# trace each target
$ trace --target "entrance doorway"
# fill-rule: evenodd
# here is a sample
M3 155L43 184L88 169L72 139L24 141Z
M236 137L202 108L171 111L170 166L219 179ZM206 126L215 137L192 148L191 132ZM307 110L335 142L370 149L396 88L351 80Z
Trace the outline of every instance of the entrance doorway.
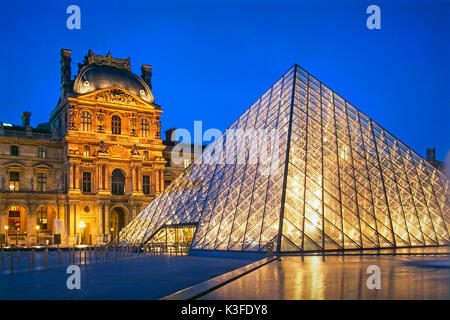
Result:
M91 224L87 222L86 221L85 226L83 229L82 238L82 244L91 245L92 243L92 237L90 227L91 229Z
M110 216L110 231L112 241L117 239L120 232L125 226L126 222L126 217L125 210L121 207L116 207L112 209Z

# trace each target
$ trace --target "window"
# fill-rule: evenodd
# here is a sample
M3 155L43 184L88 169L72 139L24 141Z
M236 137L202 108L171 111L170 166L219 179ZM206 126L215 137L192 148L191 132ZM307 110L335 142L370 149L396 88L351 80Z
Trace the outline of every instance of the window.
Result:
M90 147L88 146L84 146L83 156L84 155L86 157L90 157Z
M11 153L10 151L11 156L19 156L19 147L14 145L12 146L11 147Z
M21 220L20 207L18 206L11 206L9 210L8 219L8 226L10 231L19 231L21 227Z
M83 182L82 184L83 192L87 192L87 193L91 192L91 172L83 172Z
M125 176L122 170L118 169L115 169L112 173L112 194L119 195L124 195L125 191Z
M189 159L185 159L183 160L184 166L184 168L187 168L190 164L190 160Z
M111 126L112 134L115 134L120 135L121 133L121 118L119 116L115 115L112 117Z
M143 184L142 182L143 188L143 193L148 195L149 193L150 195L150 177L151 176L145 175L141 178L143 178Z
M10 183L9 187L10 191L19 191L20 175L20 173L18 172L10 172Z
M149 121L146 119L141 119L140 124L140 129L141 137L146 138L150 137L149 136Z
M47 150L44 148L39 148L38 151L38 158L42 159L46 159L47 157Z
M47 190L47 174L45 173L38 173L37 178L37 191L42 192L46 192Z
M91 118L91 114L87 111L83 111L81 114L81 130L87 132L91 131L91 122L92 124Z
M42 230L47 230L48 226L48 222L47 207L44 206L39 208L37 216L37 225L39 225L41 231Z

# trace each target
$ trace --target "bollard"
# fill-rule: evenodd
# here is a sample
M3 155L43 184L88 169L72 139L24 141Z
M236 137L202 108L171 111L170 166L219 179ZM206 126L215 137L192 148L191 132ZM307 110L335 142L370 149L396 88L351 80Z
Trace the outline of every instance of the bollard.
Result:
M82 261L82 251L80 247L79 252L79 264L81 267Z
M116 261L116 247L115 245L113 251L115 252L113 253L114 257L114 261Z
M44 252L45 258L45 270L47 270L48 262L48 250L46 247Z
M30 273L31 271L31 251L29 251L28 256L28 269Z
M108 260L108 256L109 248L107 245L105 248L105 260L107 263Z
M95 262L97 265L98 261L98 248L95 247L94 252L95 250Z
M20 252L21 251L17 250L17 268L20 268Z
M72 252L72 264L75 264L75 248L73 245Z
M4 268L4 251L2 246L1 251L1 269L3 272Z
M140 249L138 245L137 249L137 251L138 249L137 254L138 259L140 255Z
M58 266L61 267L61 251L58 247Z
M34 250L33 248L31 252L32 256L32 266L34 269Z

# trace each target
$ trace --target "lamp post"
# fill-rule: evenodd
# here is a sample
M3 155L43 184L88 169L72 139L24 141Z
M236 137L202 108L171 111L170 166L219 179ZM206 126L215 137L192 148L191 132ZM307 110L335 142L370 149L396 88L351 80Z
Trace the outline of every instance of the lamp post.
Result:
M81 235L80 244L82 244L82 240L83 241L82 239L84 238L84 229L86 225L85 224L83 221L80 221L79 225L78 225L81 230Z
M39 245L39 232L40 226L39 225L35 225L37 226L35 227L37 232L37 245Z
M5 227L4 225L5 233L5 242L7 248L8 245L8 241L7 243L8 237L8 231L9 227L6 225Z

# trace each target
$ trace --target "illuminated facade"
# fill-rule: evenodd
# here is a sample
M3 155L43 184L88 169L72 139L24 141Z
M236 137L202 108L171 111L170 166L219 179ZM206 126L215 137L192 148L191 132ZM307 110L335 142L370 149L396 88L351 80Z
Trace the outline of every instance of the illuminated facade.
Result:
M55 233L61 235L63 245L103 243L117 237L119 231L164 189L164 173L165 161L162 153L165 147L160 136L160 117L163 109L155 103L151 88L151 67L143 64L141 77L132 73L129 59L116 59L109 54L105 56L97 55L90 51L78 68L78 74L72 79L71 72L71 50L61 50L61 96L56 107L51 113L49 123L32 128L30 124L30 113L24 112L22 126L13 126L0 123L0 234L8 234L8 244L31 245L48 240L52 245Z
M159 196L144 209L120 234L119 238L133 244L154 243L166 229L185 225L196 226L191 241L191 250L264 251L270 241L278 252L294 252L443 245L449 243L448 227L450 219L448 178L441 172L341 97L298 66L294 66L236 121L228 129L243 129L250 136L235 140L234 144L227 144L230 138L229 130L204 150L202 162L191 165ZM251 129L277 129L279 133L279 153L272 153L270 164L274 170L268 175L261 173L267 164L256 158L250 147L259 132ZM214 150L230 150L245 149L245 163L213 162Z

